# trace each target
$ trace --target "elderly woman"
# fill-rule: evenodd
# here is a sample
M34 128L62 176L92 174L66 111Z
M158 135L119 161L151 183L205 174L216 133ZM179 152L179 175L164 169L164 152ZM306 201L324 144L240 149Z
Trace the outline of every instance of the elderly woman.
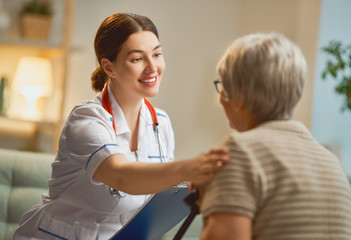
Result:
M242 37L234 41L220 61L217 68L219 79L214 81L220 96L220 100L231 126L237 130L229 138L226 143L230 150L230 161L206 188L201 205L204 223L201 239L226 239L271 239L351 239L351 192L349 184L338 159L314 139L303 124L293 120L293 110L301 97L307 69L306 62L300 50L296 45L280 34L272 33L268 34L253 34Z

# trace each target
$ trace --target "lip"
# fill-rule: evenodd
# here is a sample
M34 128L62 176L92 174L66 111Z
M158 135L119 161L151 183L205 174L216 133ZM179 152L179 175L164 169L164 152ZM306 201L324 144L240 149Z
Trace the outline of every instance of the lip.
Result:
M154 76L145 78L142 79L138 79L138 81L142 84L146 86L150 86L151 87L156 85L158 81L158 76Z

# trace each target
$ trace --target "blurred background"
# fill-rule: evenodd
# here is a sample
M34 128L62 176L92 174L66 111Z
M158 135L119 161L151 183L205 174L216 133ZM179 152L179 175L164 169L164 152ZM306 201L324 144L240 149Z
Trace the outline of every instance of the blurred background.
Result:
M140 0L44 0L49 6L48 11L43 10L41 15L49 19L38 28L34 27L39 18L25 19L37 11L30 9L31 0L0 0L0 115L0 148L4 148L46 152L56 152L58 138L64 122L73 107L84 100L94 98L95 94L90 86L90 76L97 66L93 46L95 34L102 21L111 14L124 11L145 15L152 19L158 28L166 62L166 67L159 95L151 100L154 105L167 111L171 118L176 137L176 158L181 159L193 156L223 142L231 131L220 105L212 81L216 77L215 66L228 45L236 38L249 33L274 31L282 33L300 46L306 58L309 69L304 94L296 109L294 118L304 123L318 140L338 156L347 174L351 176L351 110L339 111L344 99L334 89L337 82L331 76L323 80L321 76L329 56L320 49L332 40L341 41L345 44L351 44L351 0L199 0L179 0L175 1L159 0L144 1ZM47 72L46 77L36 76L38 72Z

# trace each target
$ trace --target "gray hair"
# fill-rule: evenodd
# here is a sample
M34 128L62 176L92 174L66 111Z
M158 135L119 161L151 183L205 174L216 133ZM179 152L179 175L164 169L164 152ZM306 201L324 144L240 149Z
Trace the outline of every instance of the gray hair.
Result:
M299 47L282 35L275 33L257 33L244 36L235 40L229 47L218 64L217 69L218 74L223 84L224 91L229 99L240 98L244 101L246 106L251 112L254 120L261 122L273 120L291 119L295 107L302 95L307 69L306 61Z

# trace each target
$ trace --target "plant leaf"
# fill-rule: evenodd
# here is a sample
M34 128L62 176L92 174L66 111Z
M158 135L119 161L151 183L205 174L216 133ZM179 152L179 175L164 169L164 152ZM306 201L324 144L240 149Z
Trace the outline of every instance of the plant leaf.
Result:
M333 40L326 46L321 48L323 52L327 53L332 58L327 60L325 67L322 71L321 77L324 79L330 74L338 83L335 87L335 92L343 97L343 102L341 108L342 113L346 110L351 111L351 75L350 77L351 71L351 44L345 46L339 41Z

